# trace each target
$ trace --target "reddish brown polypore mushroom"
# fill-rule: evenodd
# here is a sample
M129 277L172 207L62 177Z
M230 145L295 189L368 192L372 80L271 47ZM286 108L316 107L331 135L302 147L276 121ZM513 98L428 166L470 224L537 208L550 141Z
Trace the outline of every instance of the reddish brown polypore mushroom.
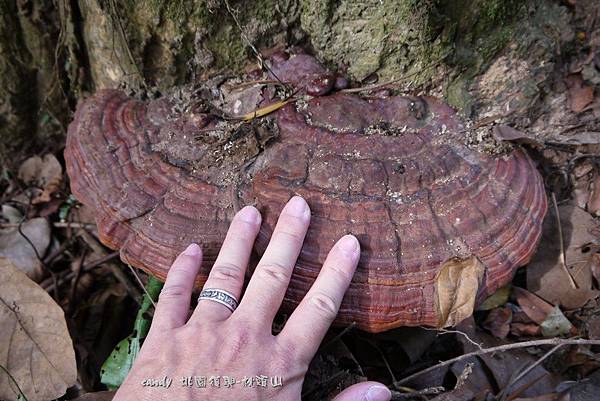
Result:
M336 320L338 324L356 323L362 330L379 331L403 325L441 326L457 322L450 315L476 298L480 300L511 280L516 268L528 262L536 247L547 205L542 180L529 157L520 148L500 155L482 153L465 145L465 128L451 108L432 98L389 96L371 98L340 92L289 104L273 114L274 122L264 118L247 123L233 122L220 118L203 96L167 96L151 101L138 101L119 91L107 90L81 102L69 130L65 155L73 193L80 201L94 209L102 242L120 251L123 260L163 279L175 256L190 242L201 242L206 256L197 285L202 285L216 257L233 214L244 204L255 204L263 214L263 224L255 247L259 255L264 251L281 208L294 193L305 197L312 210L311 224L284 301L287 310L297 305L316 277L330 247L344 234L354 233L363 247L359 265ZM336 78L313 61L309 67L297 56L274 64L272 72L300 87L325 81L325 94L334 87L326 79ZM237 110L273 102L273 86L260 85L236 100ZM443 305L447 285L451 286L450 306ZM304 72L290 75L293 69Z

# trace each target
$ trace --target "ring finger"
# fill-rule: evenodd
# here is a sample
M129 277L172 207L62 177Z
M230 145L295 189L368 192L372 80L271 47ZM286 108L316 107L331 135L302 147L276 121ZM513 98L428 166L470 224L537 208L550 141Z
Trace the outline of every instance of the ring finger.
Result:
M228 292L237 300L239 300L243 286L245 274L255 239L259 230L261 221L260 213L253 206L245 206L234 217L217 258L204 285L203 289L216 289ZM189 321L196 322L209 320L214 321L224 320L230 316L232 312L224 305L208 299L201 299Z

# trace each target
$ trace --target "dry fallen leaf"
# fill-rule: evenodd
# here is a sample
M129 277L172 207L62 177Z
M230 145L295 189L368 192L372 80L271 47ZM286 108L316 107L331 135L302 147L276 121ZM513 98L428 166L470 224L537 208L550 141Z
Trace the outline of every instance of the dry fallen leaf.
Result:
M23 216L21 212L16 208L7 204L3 204L1 208L1 213L3 218L11 224L16 224L20 223L23 219Z
M591 264L591 270L593 277L596 281L596 286L600 286L600 254L598 253L594 253L592 257Z
M569 89L569 92L568 90L570 107L573 112L578 113L584 110L586 106L592 102L594 98L594 86L586 85L583 81L580 73L566 77L565 81Z
M491 310L483 324L483 327L487 329L496 337L501 339L506 337L510 331L510 324L512 321L512 309L507 306L503 307L499 307Z
M492 380L495 388L504 389L516 377L515 372L521 371L524 367L532 364L539 358L530 354L524 348L507 351L481 355L476 358L483 362L488 373L492 376ZM558 376L550 373L541 365L536 365L530 373L519 380L510 387L513 391L523 386L522 397L530 397L548 393L553 391L558 383ZM454 329L466 333L466 336L460 335L455 338L463 345L463 352L469 352L478 350L478 345L484 348L493 347L506 344L505 340L496 339L483 331L477 329L473 319L468 319Z
M561 401L561 394L552 393L536 397L521 398L517 398L513 401Z
M435 279L436 307L438 314L438 328L454 326L468 317L472 315L479 287L483 278L485 266L475 255L465 259L455 258L446 261L442 266Z
M50 243L50 236L51 230L48 221L44 218L34 218L23 223L19 232L19 227L13 227L4 230L0 230L0 256L10 259L13 264L28 275L33 281L39 281L43 276L42 266L38 256L43 257Z
M542 332L540 326L534 323L512 323L510 327L510 331L512 335L519 337L524 336L541 336Z
M549 143L556 143L566 145L595 145L600 143L600 132L590 131L583 131L572 134L566 135L557 135L547 141Z
M528 144L541 146L541 143L533 136L506 125L498 125L493 127L492 133L495 138L500 141L506 141L520 143L524 143Z
M598 216L600 212L600 174L597 174L591 186L591 193L587 202L586 206L588 212L596 216Z
M111 401L115 395L117 391L100 391L102 392L87 393L81 396L74 400L75 401Z
M566 318L558 306L556 306L548 315L544 321L540 325L542 331L542 335L546 337L554 337L569 334L573 328L573 326L570 321Z
M254 111L263 100L263 84L257 84L249 87L245 86L239 87L230 87L224 84L221 88L223 99L219 101L219 105L226 114L233 117L239 117Z
M555 307L534 294L524 289L517 287L513 287L513 294L517 302L525 314L534 322L538 324L542 324Z
M18 178L29 185L34 185L44 190L41 194L32 199L32 204L43 203L50 201L52 194L59 190L62 182L63 172L62 167L54 155L50 154L46 154L43 158L36 156L31 157L24 162L19 169L18 174Z
M5 258L0 258L0 362L5 370L0 371L0 399L8 401L21 399L16 384L28 401L44 401L54 399L63 395L68 387L76 383L77 373L74 349L67 327L63 311L48 294ZM10 378L6 373L10 373Z
M567 268L579 288L573 288L564 270L562 258L560 252L560 240L557 220L553 208L550 208L543 224L543 232L538 250L529 264L527 270L527 288L550 303L559 305L568 310L579 308L592 299L598 296L600 292L593 289L593 281L591 268L593 254L591 250L598 240L592 233L597 224L592 216L580 208L569 204L558 206L563 237Z

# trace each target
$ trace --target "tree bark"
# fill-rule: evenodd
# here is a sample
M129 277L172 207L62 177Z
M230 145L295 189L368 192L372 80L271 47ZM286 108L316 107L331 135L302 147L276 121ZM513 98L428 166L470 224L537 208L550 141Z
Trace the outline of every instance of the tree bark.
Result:
M323 62L344 73L358 85L377 79L381 82L394 81L398 89L413 93L432 93L443 97L455 108L476 119L510 111L511 121L521 127L534 127L541 115L531 116L532 110L544 108L544 95L554 84L558 66L564 66L573 49L582 47L575 35L586 15L597 15L600 7L594 0L372 0L260 0L252 2L216 0L53 0L1 0L0 10L0 156L24 147L38 151L54 136L60 146L76 101L87 93L105 87L122 87L137 93L158 94L174 86L201 80L212 74L243 71L256 66L255 48L264 53L271 48L298 45L311 49ZM548 130L538 123L538 130L544 135ZM598 30L594 25L591 34L596 38Z

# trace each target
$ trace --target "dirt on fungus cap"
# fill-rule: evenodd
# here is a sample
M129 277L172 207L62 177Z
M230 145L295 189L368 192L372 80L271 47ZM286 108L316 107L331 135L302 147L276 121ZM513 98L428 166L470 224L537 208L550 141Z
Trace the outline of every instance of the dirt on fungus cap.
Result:
M264 252L280 211L291 196L301 194L312 208L311 224L282 306L289 311L298 304L315 279L332 244L348 232L358 237L362 251L358 267L335 322L341 326L355 322L360 329L376 332L400 326L425 325L439 327L453 325L471 314L475 304L511 280L516 269L529 261L537 246L547 205L542 179L527 154L518 148L492 155L466 144L466 129L451 108L435 98L399 96L386 92L368 96L346 91L333 92L335 76L307 55L276 57L270 73L300 89L310 87L320 95L289 103L267 117L245 122L221 118L223 110L239 115L279 100L278 85L216 83L227 104L208 87L179 90L155 100L139 101L116 90L104 90L81 102L69 128L65 156L73 193L83 203L95 210L100 238L109 247L121 250L121 259L163 280L176 255L192 241L202 244L205 259L196 286L202 286L217 255L234 213L246 204L254 204L264 217L255 247L258 256Z

